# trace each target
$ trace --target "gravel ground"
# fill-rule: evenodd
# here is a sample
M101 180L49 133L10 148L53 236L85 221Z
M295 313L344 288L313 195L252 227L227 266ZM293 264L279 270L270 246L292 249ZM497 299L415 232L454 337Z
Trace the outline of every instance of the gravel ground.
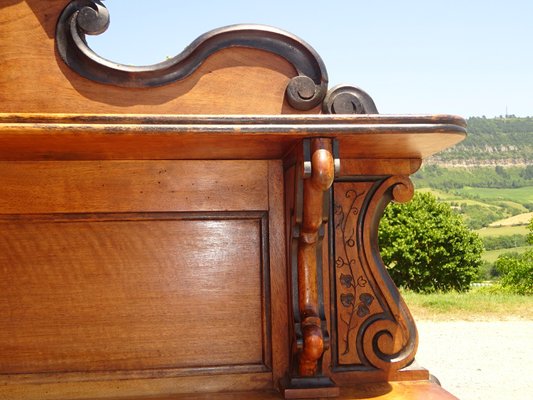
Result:
M459 321L441 322L417 321L420 339L417 360L420 365L426 368L439 379L443 387L462 400L533 400L533 321L499 321L481 322Z

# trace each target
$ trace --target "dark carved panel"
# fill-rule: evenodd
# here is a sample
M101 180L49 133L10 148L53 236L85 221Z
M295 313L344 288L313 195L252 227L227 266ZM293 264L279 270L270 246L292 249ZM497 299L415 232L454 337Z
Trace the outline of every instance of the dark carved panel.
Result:
M334 253L331 257L332 265L332 322L334 339L332 349L334 368L341 371L368 369L397 370L409 364L414 358L417 342L417 332L412 318L396 287L389 276L379 254L377 239L378 224L384 209L391 200L403 202L409 200L413 192L413 187L407 177L392 177L379 181L339 182L334 184L334 222L331 235L334 239Z

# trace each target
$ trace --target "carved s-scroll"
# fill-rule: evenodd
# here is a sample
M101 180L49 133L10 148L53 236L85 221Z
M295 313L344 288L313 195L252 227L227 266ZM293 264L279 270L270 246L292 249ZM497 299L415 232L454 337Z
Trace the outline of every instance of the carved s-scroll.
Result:
M325 66L321 58L311 46L296 36L276 28L260 25L235 25L213 30L201 36L194 41L180 54L163 62L148 66L127 66L104 59L97 54L88 46L85 35L97 35L103 33L109 25L109 12L100 0L74 0L68 4L59 18L56 29L56 43L58 52L65 63L72 69L85 78L101 83L125 87L151 87L164 85L187 78L211 55L223 49L234 47L240 47L264 50L282 57L292 64L298 75L291 79L286 89L286 97L291 106L300 110L309 110L322 103L327 91L328 79Z
M377 315L369 319L363 327L362 346L365 358L377 368L385 370L397 370L411 363L415 356L418 342L417 330L413 319L396 286L387 272L380 255L377 241L379 222L389 201L408 202L414 194L414 186L407 176L395 176L386 180L378 187L366 212L364 223L364 228L370 233L363 238L364 259L370 268L371 275L381 292L386 312L382 315Z
M398 370L411 363L415 356L418 339L414 321L397 288L387 272L380 255L377 241L379 222L387 205L391 201L405 202L411 199L414 191L412 184L408 177L395 176L376 183L366 182L340 183L336 185L335 191L336 203L335 208L336 266L337 292L338 364L346 367L351 365L355 368L359 365L390 371Z

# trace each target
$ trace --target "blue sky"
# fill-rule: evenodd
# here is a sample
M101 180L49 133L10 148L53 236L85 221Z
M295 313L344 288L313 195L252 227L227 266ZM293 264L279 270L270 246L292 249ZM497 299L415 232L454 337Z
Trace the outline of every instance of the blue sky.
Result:
M297 35L313 46L325 61L331 85L345 83L361 87L373 97L380 113L395 114L451 113L467 117L485 115L489 117L503 115L507 112L519 116L533 116L533 0L481 1L476 0L420 1L413 0L397 1L390 0L362 1L357 0L287 1L274 0L257 2L238 0L213 1L127 0L106 0L106 4L111 14L111 26L104 34L90 38L90 44L100 55L118 62L135 65L154 64L177 54L198 36L212 29L235 23L257 23L275 26Z

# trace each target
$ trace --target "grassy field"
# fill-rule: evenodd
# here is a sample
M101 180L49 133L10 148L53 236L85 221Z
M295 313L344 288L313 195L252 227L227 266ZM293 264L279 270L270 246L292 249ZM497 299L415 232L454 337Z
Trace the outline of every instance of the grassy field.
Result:
M528 213L523 213L504 219L497 221L494 222L489 225L491 227L506 226L523 225L527 225L529 222L533 217L533 212L526 212Z
M514 320L518 319L533 320L533 296L524 296L502 293L491 293L492 288L474 288L468 293L455 293L419 294L411 292L402 292L403 297L416 320L435 320L439 321L450 320Z
M480 229L476 231L481 237L486 237L490 236L494 237L499 236L515 235L516 234L523 235L527 235L529 229L524 224L520 226L512 226L492 227L488 227Z
M465 187L461 189L454 189L459 194L464 194L469 197L474 196L479 199L492 200L506 200L522 204L533 204L533 187L531 186L510 189L500 188L483 188Z
M463 199L459 196L446 192L437 189L427 188L416 188L417 193L418 192L425 193L430 193L434 195L436 197L441 200L459 200Z
M529 211L524 205L516 202L510 201L501 201L500 204L503 204L515 209L520 213L528 213Z
M494 263L500 255L507 253L517 253L521 254L525 252L526 250L531 248L531 246L520 246L522 247L517 247L502 249L488 251L484 251L481 257L484 261L486 261L490 263Z

